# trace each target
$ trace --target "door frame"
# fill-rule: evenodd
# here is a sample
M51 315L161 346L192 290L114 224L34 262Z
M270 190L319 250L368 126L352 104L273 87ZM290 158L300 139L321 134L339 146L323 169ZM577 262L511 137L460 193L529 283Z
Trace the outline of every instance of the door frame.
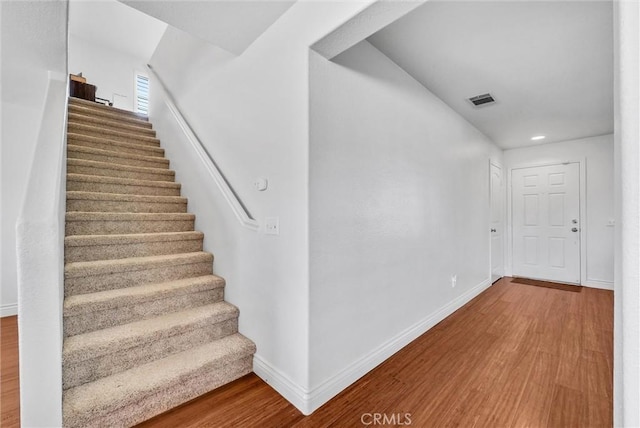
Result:
M489 159L489 223L488 227L491 229L492 191L491 182L492 178L491 167L493 166L499 168L502 174L502 205L501 209L503 216L502 223L503 227L502 234L502 258L501 262L502 266L502 278L510 275L507 275L507 248L506 244L507 234L507 217L506 219L507 211L507 199L505 194L507 188L507 179L505 176L505 166L493 159ZM493 263L492 256L492 237L490 231L489 236L489 280L493 281L493 271L492 267Z
M523 162L508 166L508 176L506 177L507 197L507 211L506 216L507 241L505 271L505 276L513 276L513 236L512 207L512 178L513 170L519 169L567 164L568 163L577 163L579 167L579 194L580 228L579 232L580 244L580 285L585 285L587 274L587 255L586 251L587 245L587 221L586 198L587 185L586 180L587 158L575 158L560 160L552 160L540 162Z

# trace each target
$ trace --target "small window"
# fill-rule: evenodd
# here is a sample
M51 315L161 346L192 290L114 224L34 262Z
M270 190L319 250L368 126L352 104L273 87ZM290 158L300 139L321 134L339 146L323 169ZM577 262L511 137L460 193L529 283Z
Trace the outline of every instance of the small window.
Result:
M136 111L143 114L148 115L149 91L149 77L141 74L136 74Z

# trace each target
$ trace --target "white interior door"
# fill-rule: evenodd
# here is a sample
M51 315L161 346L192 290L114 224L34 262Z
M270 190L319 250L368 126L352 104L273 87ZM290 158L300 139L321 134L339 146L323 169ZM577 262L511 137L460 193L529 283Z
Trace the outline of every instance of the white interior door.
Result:
M504 273L503 233L504 227L504 189L502 168L492 163L490 165L490 182L491 222L490 226L491 234L491 280L494 282L502 277Z
M516 169L512 170L512 219L513 275L537 279L580 284L580 174L578 162L556 165Z

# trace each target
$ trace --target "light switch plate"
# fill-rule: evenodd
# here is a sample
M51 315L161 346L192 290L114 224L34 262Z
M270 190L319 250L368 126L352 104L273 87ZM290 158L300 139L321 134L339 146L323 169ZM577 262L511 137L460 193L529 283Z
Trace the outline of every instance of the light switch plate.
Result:
M279 217L266 217L265 220L265 234L272 235L279 235Z

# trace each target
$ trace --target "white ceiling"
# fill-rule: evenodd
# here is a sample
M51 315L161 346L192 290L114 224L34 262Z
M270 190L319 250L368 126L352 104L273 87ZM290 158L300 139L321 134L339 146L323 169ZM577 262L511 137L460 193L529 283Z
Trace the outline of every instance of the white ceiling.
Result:
M69 32L81 38L92 42L142 59L146 61L151 57L167 27L167 24L115 0L71 0L69 8Z
M505 149L613 133L613 28L612 1L499 1L493 2L429 1L369 38L370 42L500 146ZM493 95L498 103L475 108L466 98L488 92ZM546 139L532 143L531 136L546 135Z
M124 3L154 17L166 22L172 26L211 43L237 55L239 55L286 11L292 6L295 0L170 0L155 1L143 0L119 0Z

